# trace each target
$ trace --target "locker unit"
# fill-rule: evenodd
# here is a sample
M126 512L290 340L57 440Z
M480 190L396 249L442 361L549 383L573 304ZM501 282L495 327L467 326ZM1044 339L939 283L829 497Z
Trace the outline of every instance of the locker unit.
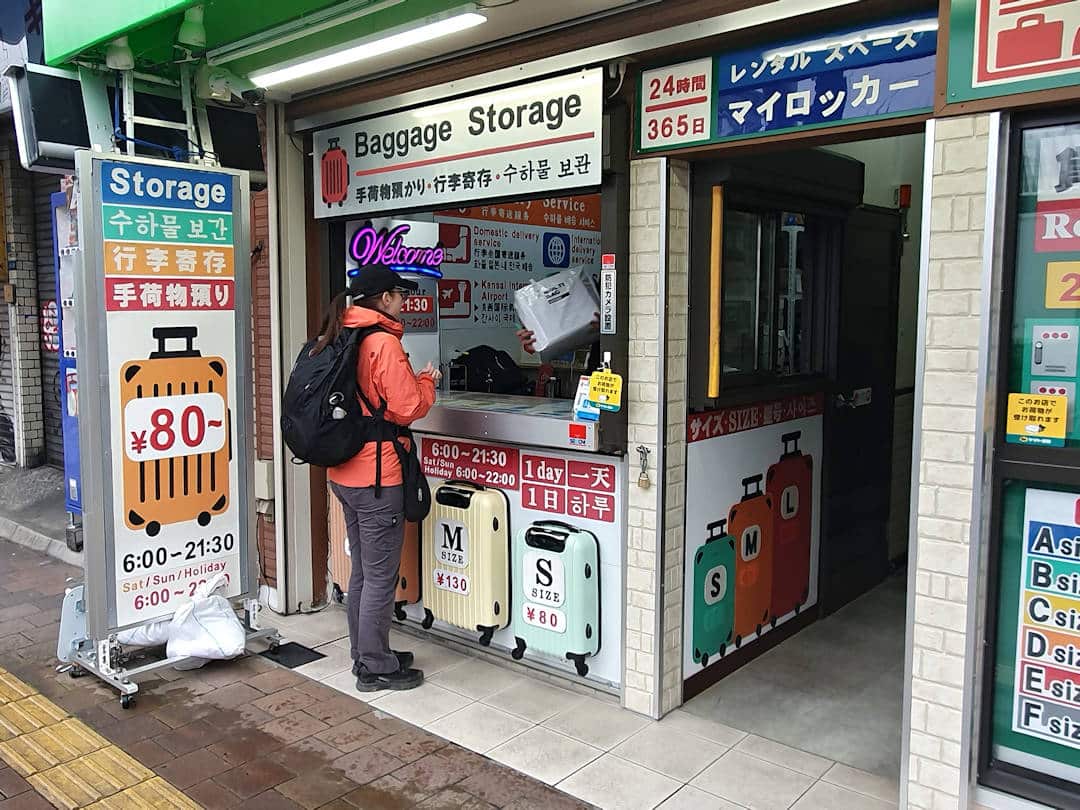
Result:
M508 503L504 493L468 482L450 481L438 486L433 493L433 507L429 518L424 522L423 543L423 569L427 582L424 591L425 618L422 624L428 630L436 618L466 630L479 630L481 645L488 646L495 631L507 627L511 620L510 603L509 538Z
M600 589L599 544L593 533L559 521L540 521L519 532L514 539L514 563L515 601L514 629L516 645L511 657L520 661L527 648L546 655L574 662L578 674L583 677L588 673L587 657L596 655L600 647Z
M329 555L329 567L333 599L341 605L347 596L352 562L343 508L337 496L328 487L328 517L330 548ZM419 528L416 523L406 522L402 553L399 569L399 578L395 598L395 617L402 622L406 618L403 608L406 604L419 602L421 594L420 551L419 546Z
M776 507L772 577L772 593L771 610L773 627L779 617L793 611L797 613L808 598L811 567L811 550L813 511L812 501L813 459L799 450L800 431L781 436L784 447L780 460L768 469L766 483L766 491Z
M152 333L159 346L146 361L128 361L121 368L120 388L125 448L122 466L125 522L129 529L142 529L151 537L156 536L164 525L196 520L200 526L208 526L214 514L221 514L228 507L230 484L231 434L225 361L219 357L203 357L194 347L197 327L157 327ZM128 405L142 399L178 397L214 393L222 400L223 425L225 440L216 451L141 461L132 458L129 443L132 431L128 419ZM188 425L183 415L178 419L174 416L169 428L174 436ZM169 340L185 340L185 349L168 350ZM153 443L152 435L141 440Z
M738 647L743 639L753 633L760 634L762 627L767 624L770 616L774 544L774 502L762 489L763 475L757 475L743 479L744 494L740 503L730 509L728 525L730 533L735 540L735 642Z
M728 645L734 641L736 555L734 538L726 532L727 519L723 519L707 525L708 535L705 545L697 550L694 559L693 659L704 667L708 666L710 656L716 652L722 658Z

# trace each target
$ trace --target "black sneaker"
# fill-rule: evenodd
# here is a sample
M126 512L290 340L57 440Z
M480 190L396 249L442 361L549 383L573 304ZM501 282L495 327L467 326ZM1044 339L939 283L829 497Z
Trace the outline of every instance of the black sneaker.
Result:
M423 683L424 676L422 670L412 669L400 669L396 672L380 674L369 672L362 666L356 682L357 691L368 692L387 690L401 691L416 688Z
M390 650L397 657L399 665L399 669L407 669L411 668L414 661L414 656L412 652L404 651L404 652ZM359 663L354 661L352 669L352 673L355 677L360 675L361 667Z

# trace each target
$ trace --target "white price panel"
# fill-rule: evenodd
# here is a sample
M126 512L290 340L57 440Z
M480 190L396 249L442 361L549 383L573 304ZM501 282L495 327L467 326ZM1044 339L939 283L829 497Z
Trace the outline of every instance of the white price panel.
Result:
M136 398L128 402L124 408L123 427L125 453L130 460L140 462L217 452L223 448L227 439L227 417L224 397L215 393Z
M671 66L645 71L641 75L639 120L640 124L640 147L642 151L660 148L668 148L709 141L713 135L712 105L713 63L711 57Z
M556 553L529 550L524 553L523 570L525 593L527 599L546 605L561 606L565 599L565 574L563 562Z
M435 524L434 530L435 542L435 556L440 563L464 569L469 563L469 535L467 527L459 521L444 519L438 519Z
M559 610L534 604L526 603L522 607L522 618L526 624L557 633L565 633L566 625L565 614Z
M470 592L470 584L469 579L466 575L458 573L453 573L439 569L433 569L433 583L437 588L461 595L466 597Z

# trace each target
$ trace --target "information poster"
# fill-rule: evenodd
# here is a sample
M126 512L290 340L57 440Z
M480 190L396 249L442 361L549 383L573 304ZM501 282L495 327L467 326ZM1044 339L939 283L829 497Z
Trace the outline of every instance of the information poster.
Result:
M514 292L531 282L572 267L583 267L598 286L601 272L600 195L596 194L439 211L435 216L443 252L442 277L438 283L438 303L443 362L449 362L461 352L483 343L504 350L517 359L522 353L514 333L520 327L514 305Z
M515 447L501 444L421 435L420 458L437 499L419 540L435 544L426 557L436 563L422 571L421 601L403 607L408 620L423 623L427 607L434 610L434 629L477 644L480 635L474 625L462 626L484 612L480 604L490 594L508 593L509 606L501 605L495 621L505 625L490 638L490 649L551 666L575 678L584 677L612 687L621 683L622 568L625 524L622 494L625 490L626 466L622 459ZM440 503L437 493L440 484L458 481L454 488L477 494L467 502ZM429 595L451 591L461 600L446 616ZM574 658L581 655L588 672L582 677ZM506 557L505 569L491 563Z
M1016 268L1009 394L1055 400L1055 416L1060 400L1064 399L1065 417L1064 441L1058 440L1057 423L1045 423L1033 433L1018 435L1009 427L1016 422L1011 411L1004 431L1010 442L1032 445L1055 446L1076 446L1080 441L1080 426L1076 418L1077 385L1080 380L1080 126L1072 125L1024 131L1022 148L1021 185L1016 222Z
M91 358L107 386L104 414L108 452L93 473L112 483L104 488L104 503L83 504L88 512L104 513L109 582L115 589L115 626L121 627L169 616L195 594L198 587L219 574L225 578L224 596L239 596L249 585L241 565L247 558L249 502L242 492L237 447L243 447L250 404L238 366L245 347L237 347L238 322L246 322L246 308L238 308L236 278L246 265L246 217L238 175L158 162L103 160L94 162L95 192L101 196L94 254L101 256L103 312L82 311L88 335L103 335L104 355ZM80 167L80 180L87 185L91 174Z
M995 758L1080 784L1080 491L1040 488L1009 481L1004 494L1003 525L993 706L993 743Z
M684 603L684 622L690 643L684 645L683 679L695 677L730 653L744 648L816 603L820 513L823 395L813 394L690 415L687 427L687 476Z

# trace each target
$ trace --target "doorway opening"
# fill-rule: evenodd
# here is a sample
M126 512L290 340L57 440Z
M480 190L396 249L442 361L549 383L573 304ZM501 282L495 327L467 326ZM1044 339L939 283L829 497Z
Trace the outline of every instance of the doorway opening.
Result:
M900 770L911 470L924 149L922 131L814 148L777 150L692 164L689 394L684 591L684 711L895 781Z

